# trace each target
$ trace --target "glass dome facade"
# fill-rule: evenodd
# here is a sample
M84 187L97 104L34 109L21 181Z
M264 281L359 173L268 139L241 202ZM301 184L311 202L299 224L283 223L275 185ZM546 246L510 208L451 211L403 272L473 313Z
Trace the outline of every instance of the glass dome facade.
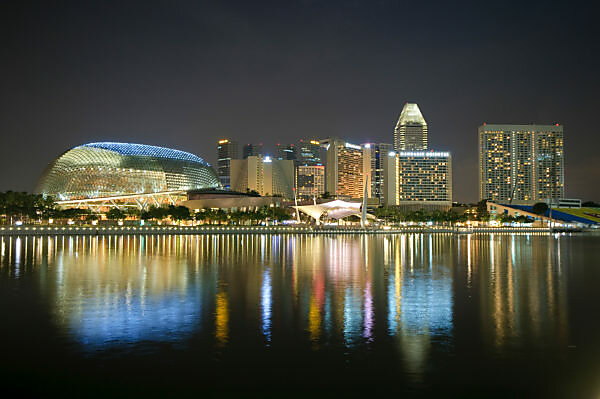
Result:
M36 192L62 200L107 197L132 194L142 194L171 191L184 191L219 187L219 181L212 167L201 158L190 153L177 150L140 144L105 142L84 144L67 151L49 165L39 180Z

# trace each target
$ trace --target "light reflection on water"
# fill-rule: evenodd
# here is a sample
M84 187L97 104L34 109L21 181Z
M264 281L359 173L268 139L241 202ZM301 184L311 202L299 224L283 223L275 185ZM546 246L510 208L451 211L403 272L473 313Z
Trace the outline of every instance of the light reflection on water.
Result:
M185 343L194 336L211 339L215 347L226 348L241 337L260 336L264 348L300 335L317 351L329 346L340 346L349 351L360 350L390 339L407 372L417 375L424 373L434 345L443 344L451 351L454 340L456 312L475 320L487 350L501 352L505 346L566 344L568 340L565 278L561 278L561 238L498 235L473 236L403 234L375 236L245 235L0 238L0 278L19 279L25 274L35 276L45 299L52 304L53 320L60 329L86 351L128 346L147 341Z

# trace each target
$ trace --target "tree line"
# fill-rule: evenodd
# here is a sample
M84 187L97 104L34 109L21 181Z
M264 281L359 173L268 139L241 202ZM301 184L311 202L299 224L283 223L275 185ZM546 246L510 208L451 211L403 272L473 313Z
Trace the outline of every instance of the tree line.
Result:
M44 197L38 194L31 194L24 192L19 192L7 191L0 194L0 220L4 223L12 223L18 220L25 222L39 221L51 218L56 214L57 210L53 197Z
M283 208L265 206L255 211L239 211L226 212L222 209L203 209L198 212L193 212L187 207L174 205L152 206L144 210L136 208L112 208L103 214L87 208L74 208L62 209L56 205L55 200L49 196L45 197L39 194L31 194L24 192L7 191L0 194L0 224L13 224L18 221L28 224L33 223L41 223L50 219L63 220L70 220L89 223L105 218L112 221L127 220L161 221L167 219L177 222L186 221L196 221L211 224L232 224L239 225L258 224L265 220L275 220L280 221L292 219L291 211Z

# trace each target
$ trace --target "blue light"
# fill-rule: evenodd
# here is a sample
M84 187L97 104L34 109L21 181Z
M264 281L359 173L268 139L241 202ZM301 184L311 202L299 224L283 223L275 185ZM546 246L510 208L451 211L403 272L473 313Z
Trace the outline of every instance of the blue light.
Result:
M118 153L123 155L146 156L156 157L170 159L175 159L201 163L207 165L209 164L201 158L193 154L187 152L161 147L141 144L110 142L98 142L81 145L83 147L98 148Z

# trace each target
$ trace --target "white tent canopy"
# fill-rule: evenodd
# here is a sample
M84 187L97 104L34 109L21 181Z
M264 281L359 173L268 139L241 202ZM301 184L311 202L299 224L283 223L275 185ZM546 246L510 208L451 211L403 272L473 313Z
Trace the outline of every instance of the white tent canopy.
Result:
M356 202L348 202L340 200L335 200L328 202L314 205L294 206L297 211L304 213L314 219L317 225L320 225L321 217L324 216L335 219L341 219L348 216L355 215L361 218L361 207L363 204ZM375 219L374 215L367 214L366 216L371 219Z

